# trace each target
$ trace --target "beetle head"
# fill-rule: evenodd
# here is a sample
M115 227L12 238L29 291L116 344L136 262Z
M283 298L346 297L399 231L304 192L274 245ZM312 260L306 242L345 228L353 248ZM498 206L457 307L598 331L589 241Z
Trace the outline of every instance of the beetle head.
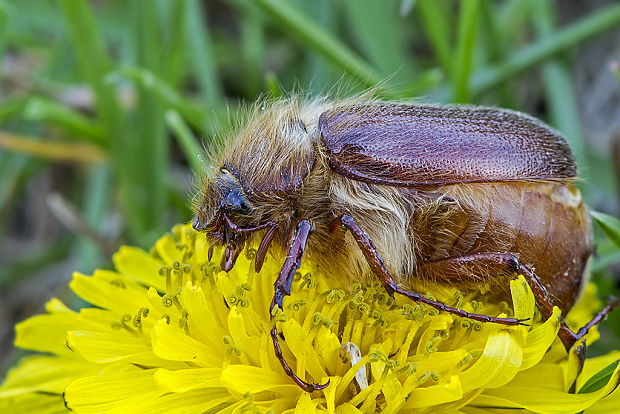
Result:
M226 248L222 262L222 268L226 271L231 270L239 254L244 248L248 233L247 228L251 227L250 222L252 216L253 208L238 180L226 169L222 168L217 176L208 183L203 189L203 201L197 208L193 224L194 229L205 232L210 239L217 244L225 244Z
M257 263L261 262L261 256L278 233L281 239L287 236L296 225L293 219L298 211L297 204L303 185L311 170L317 157L311 131L316 130L318 115L302 118L298 104L295 100L286 100L252 110L246 124L239 132L230 134L230 138L212 159L212 164L221 168L208 171L200 187L199 203L195 207L196 215L193 228L205 232L210 241L228 246L224 256L231 255L223 262L234 264L235 255L242 250L250 234L258 230L265 229L265 235L258 250ZM319 113L319 104L314 110ZM307 123L309 119L314 119L313 123ZM222 267L227 270L227 265Z

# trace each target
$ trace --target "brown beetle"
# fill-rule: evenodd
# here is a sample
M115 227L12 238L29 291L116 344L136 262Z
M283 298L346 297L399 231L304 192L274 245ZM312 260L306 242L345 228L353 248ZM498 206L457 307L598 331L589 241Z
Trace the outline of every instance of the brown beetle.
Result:
M283 306L283 298L290 294L291 281L304 254L331 273L359 280L374 272L390 295L398 293L437 309L475 320L512 325L526 321L473 314L444 305L413 292L425 283L448 283L471 289L488 284L494 297L504 297L507 280L520 272L528 279L543 317L550 317L554 303L565 312L570 309L581 292L586 264L593 247L589 215L574 182L578 171L569 146L557 132L528 115L503 109L467 106L438 106L352 101L332 103L322 100L303 102L290 98L253 111L245 128L231 138L214 161L214 168L204 179L193 227L206 232L211 241L226 245L221 268L229 271L250 237L260 230L265 230L256 255L256 270L260 269L271 243L287 256L277 279L271 309ZM575 334L562 322L559 335L567 350L614 307L610 305ZM311 392L327 385L309 384L297 377L282 356L276 326L271 331L275 351L286 373L302 388Z

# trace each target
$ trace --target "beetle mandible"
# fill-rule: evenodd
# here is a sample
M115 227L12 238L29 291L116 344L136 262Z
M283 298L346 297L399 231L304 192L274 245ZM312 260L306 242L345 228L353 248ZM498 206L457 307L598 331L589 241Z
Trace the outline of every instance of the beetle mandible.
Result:
M306 101L293 98L257 106L249 115L247 125L229 139L202 181L193 227L206 233L211 242L226 245L221 267L228 272L250 238L264 230L254 263L258 272L270 247L287 256L277 279L270 311L283 307L283 298L290 294L291 281L304 255L331 273L357 281L374 272L390 295L397 293L444 311L471 319L510 325L526 323L522 320L472 314L429 299L414 290L419 284L441 282L472 289L488 283L492 295L504 296L508 278L523 274L532 288L541 314L548 319L555 304L567 313L578 297L584 282L585 267L592 250L592 234L588 212L574 183L578 170L570 148L560 134L534 118L518 112L491 107L414 105L354 99L337 102L319 99ZM616 305L610 304L576 334L563 321L558 335L568 350ZM303 389L310 392L327 386L305 382L296 375L282 356L275 324L271 332L275 351L286 373Z

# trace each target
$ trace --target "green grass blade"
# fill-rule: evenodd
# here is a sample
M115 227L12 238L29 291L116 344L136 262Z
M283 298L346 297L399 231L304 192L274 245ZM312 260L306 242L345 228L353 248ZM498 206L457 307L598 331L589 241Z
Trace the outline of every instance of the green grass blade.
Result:
M23 191L30 179L37 175L48 164L44 161L24 154L18 154L8 151L0 151L0 217L6 218L10 211L11 206L19 193ZM5 228L10 224L9 220L0 220L0 235L4 232Z
M259 94L263 78L264 68L264 60L266 49L263 18L248 0L243 3L244 4L241 22L241 46L242 66L243 84L241 88L244 91L246 98L253 99Z
M304 47L312 50L324 58L333 65L368 87L376 86L382 80L377 74L378 72L352 51L334 35L318 25L288 2L273 0L254 0L254 3L284 31L296 38Z
M497 40L508 50L515 47L515 43L522 35L524 30L529 30L528 25L528 21L532 4L539 0L508 0L501 2L497 2L493 0L487 0L491 3L495 4L496 8L496 13L492 14L496 27L501 29L497 31Z
M9 119L19 117L29 98L27 96L17 95L4 99L0 100L0 124L7 122Z
M188 4L186 10L186 27L187 31L186 35L191 58L194 68L194 73L200 85L206 106L217 113L221 112L224 99L220 77L217 71L217 66L208 25L205 19L206 13L201 4L196 0L188 0Z
M275 73L271 72L266 72L264 83L265 81L265 87L269 94L269 97L276 99L282 97L284 93L282 89L281 85Z
M323 94L338 82L340 75L335 73L334 66L330 65L326 60L309 50L304 49L304 65L302 77L308 80L307 92L317 95ZM329 31L334 31L338 29L339 17L333 0L315 0L311 2L303 0L297 0L298 6L302 8L303 12L318 25Z
M162 220L166 207L167 192L166 185L166 178L169 173L168 168L169 163L168 150L169 143L164 124L162 104L142 84L138 84L138 104L134 113L139 127L136 131L136 152L140 157L135 157L133 166L135 183L135 191L141 193L145 227L141 235L141 243L148 244L154 242L160 232L165 231L167 225ZM155 3L150 0L137 0L132 2L134 17L134 37L138 46L137 50L138 64L149 69L155 76L166 73L165 62L168 56L158 48L163 41Z
M162 11L162 15L167 17L166 21L161 24L166 27L168 35L165 41L165 49L168 54L165 70L165 78L169 83L177 88L186 72L187 56L187 49L180 46L185 44L185 19L186 15L187 1L183 0L179 0L172 2L161 2L161 6L166 6L165 10Z
M6 7L3 2L0 2L0 68L4 67L3 66L3 60L5 52L7 32L7 24L8 18L7 14ZM0 91L1 93L1 88Z
M586 179L589 169L587 165L587 149L583 137L575 91L573 83L573 77L564 63L556 57L545 62L543 66L543 85L550 115L550 122L562 133L569 143L580 167L580 176ZM553 32L551 4L548 0L540 0L534 3L532 13L539 38L550 36Z
M106 226L106 217L110 204L112 189L111 171L108 166L97 166L90 170L87 180L85 199L83 207L84 215L84 219L89 226L100 234L103 234ZM77 268L82 272L89 273L93 271L102 260L105 253L106 257L114 252L104 252L90 240L84 237L80 237L77 242L77 255L78 259Z
M29 99L24 108L23 115L25 119L33 121L45 121L62 126L76 138L84 139L105 146L108 144L108 137L105 129L95 121L64 105L48 99L38 97L34 97Z
M23 281L25 277L32 276L36 272L49 266L61 260L69 254L71 245L70 240L64 239L62 240L57 240L43 247L28 250L27 254L9 263L5 263L0 269L0 291L7 289L7 287L19 281Z
M107 133L110 138L111 155L117 177L120 204L125 214L125 221L130 231L130 235L136 240L141 237L148 228L148 216L144 214L148 198L140 190L139 184L140 180L134 168L135 154L140 152L135 147L135 140L131 139L127 121L116 98L114 89L103 82L104 75L111 69L111 64L106 52L103 40L98 30L90 4L85 0L59 0L71 37L76 53L76 60L81 73L91 86L95 94L97 114L103 124L107 129Z
M598 237L595 241L597 255L591 261L590 272L594 275L607 269L611 266L620 263L620 250L614 243L607 239L598 240Z
M351 26L354 30L352 37L357 40L358 49L362 50L372 65L378 69L383 77L390 77L394 82L410 80L413 72L413 61L405 54L406 46L403 34L402 19L399 15L400 1L388 0L377 1L373 0L359 0L344 2L346 14L351 22Z
M179 112L194 128L203 129L207 111L196 104L188 100L179 93L171 86L152 72L146 68L125 66L116 71L109 74L106 78L110 83L116 83L123 78L131 79L158 99L164 106L172 108Z
M469 98L469 78L471 70L472 58L476 37L476 32L478 24L478 13L479 7L478 0L464 0L460 3L461 9L458 26L458 38L456 50L454 64L451 69L454 90L453 97L454 102L461 103L468 102Z
M620 359L618 359L596 373L590 378L584 384L580 389L578 393L581 394L594 392L599 390L604 387L608 383L610 379L617 367L620 362Z
M432 0L420 0L417 4L420 14L425 32L432 48L436 59L447 76L449 76L452 68L451 41L450 23L453 17L444 9L445 3Z
M89 82L95 93L99 115L106 121L106 125L113 125L112 121L118 121L118 106L112 90L102 83L102 79L112 66L107 55L104 44L99 32L89 3L84 0L59 0L66 18L77 56L77 64L84 78Z
M502 64L478 70L473 74L471 84L471 93L475 95L483 93L533 67L555 54L564 51L620 25L620 5L612 5L593 13L577 22L557 31L550 35L514 53Z
M507 38L505 35L505 28L499 23L499 6L492 0L482 0L480 3L480 32L478 38L481 42L477 50L481 53L481 62L487 62L484 64L491 64L504 61L511 48L515 46L511 44L518 35ZM518 108L517 97L510 83L504 83L494 90L497 96L497 102L500 106L508 108ZM514 0L507 2L508 5L512 5ZM517 0L527 4L527 0Z
M201 157L204 152L201 147L198 140L194 135L188 126L177 112L173 110L168 110L165 115L166 123L177 139L180 147L184 154L187 161L195 173L200 173L203 168Z
M445 79L444 73L442 69L437 67L425 71L421 73L412 81L407 84L400 89L399 93L394 96L395 99L408 98L415 98L426 94L429 90L437 88Z
M590 213L592 217L597 223L600 227L603 232L619 249L620 247L620 221L618 218L599 212L591 211Z

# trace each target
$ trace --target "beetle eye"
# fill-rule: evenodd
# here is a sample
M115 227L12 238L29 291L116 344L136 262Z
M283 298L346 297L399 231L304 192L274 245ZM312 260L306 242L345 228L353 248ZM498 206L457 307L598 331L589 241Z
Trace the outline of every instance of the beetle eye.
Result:
M241 214L246 215L251 212L251 206L246 198L240 191L236 189L231 189L228 193L222 200L220 206L223 209L228 212Z

